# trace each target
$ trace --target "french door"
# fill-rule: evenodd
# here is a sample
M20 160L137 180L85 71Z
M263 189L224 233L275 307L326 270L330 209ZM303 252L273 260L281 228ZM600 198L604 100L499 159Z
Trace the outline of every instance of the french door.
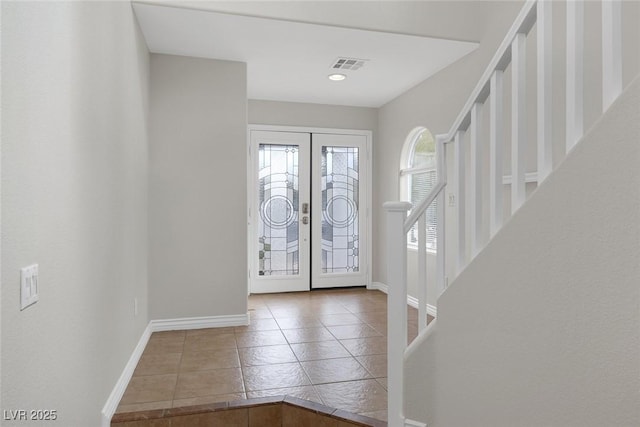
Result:
M249 230L250 292L255 293L302 291L317 288L363 286L367 284L368 261L367 230L368 184L367 135L326 133L250 130L250 185Z

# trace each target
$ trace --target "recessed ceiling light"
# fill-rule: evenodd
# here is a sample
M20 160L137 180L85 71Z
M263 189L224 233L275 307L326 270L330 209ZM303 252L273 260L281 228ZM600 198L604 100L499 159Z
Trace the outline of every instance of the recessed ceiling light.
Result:
M344 74L336 73L328 75L328 78L333 81L340 81L345 80L347 76Z

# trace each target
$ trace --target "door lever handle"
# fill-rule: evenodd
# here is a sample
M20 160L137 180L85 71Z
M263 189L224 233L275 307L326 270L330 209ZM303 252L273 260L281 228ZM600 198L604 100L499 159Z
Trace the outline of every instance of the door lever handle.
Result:
M309 203L303 203L302 206L302 213L304 214L308 214L309 212Z

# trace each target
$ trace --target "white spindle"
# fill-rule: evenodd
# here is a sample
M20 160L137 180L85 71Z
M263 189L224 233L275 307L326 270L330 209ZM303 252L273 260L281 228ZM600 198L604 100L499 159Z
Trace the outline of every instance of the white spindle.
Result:
M511 190L511 209L512 213L518 210L524 202L526 198L525 176L526 158L526 55L526 35L522 33L517 33L512 43L512 152L511 171L512 175Z
M584 46L584 5L582 0L567 1L567 46L566 79L566 150L567 152L576 144L583 134L583 88Z
M480 112L481 104L475 102L471 108L470 131L470 154L471 158L470 167L470 176L472 180L470 187L470 207L469 211L470 217L469 228L471 258L475 257L481 248L482 216L482 144L480 140L480 131L481 125L479 116Z
M491 77L490 84L490 168L489 172L490 178L490 234L492 238L502 225L503 219L503 195L504 191L503 176L503 130L504 126L503 111L503 70L495 70Z
M602 37L603 83L602 90L603 112L606 111L619 95L622 91L622 6L620 0L602 0Z
M411 204L407 202L385 202L384 207L387 212L387 270L388 292L388 346L387 350L388 358L388 421L390 426L404 426L403 404L404 400L404 355L407 345L407 316L406 249L406 234L404 230L404 223L407 216L407 211L411 208Z
M443 189L438 195L436 200L437 202L437 228L436 232L437 240L436 267L436 271L438 295L442 293L446 287L445 270L445 242L445 192Z
M418 316L419 332L423 331L427 324L427 261L426 242L427 238L426 233L426 211L418 220L418 305Z
M465 151L463 141L464 131L457 131L455 135L454 144L454 164L456 180L457 216L458 223L457 230L458 235L456 265L456 272L458 273L465 267L466 263L466 209L465 178L466 180Z
M550 1L538 1L537 6L537 140L537 180L539 185L548 176L552 169L552 5Z
M443 292L446 286L445 269L445 260L446 256L445 237L445 200L446 186L437 195L437 225L436 234L437 244L436 265L437 285L439 294ZM445 135L438 135L436 138L436 148L441 155L438 156L437 170L439 175L438 181L442 180L446 185L446 181L447 174L446 170L445 147Z

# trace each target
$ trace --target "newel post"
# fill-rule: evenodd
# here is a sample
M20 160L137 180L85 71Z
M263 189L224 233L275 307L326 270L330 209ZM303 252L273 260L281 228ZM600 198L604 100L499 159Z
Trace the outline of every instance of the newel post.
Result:
M387 219L387 254L388 316L388 350L388 427L404 427L404 355L407 345L407 283L406 279L407 245L404 223L407 217L407 213L412 205L408 202L386 202L383 206L386 211Z

